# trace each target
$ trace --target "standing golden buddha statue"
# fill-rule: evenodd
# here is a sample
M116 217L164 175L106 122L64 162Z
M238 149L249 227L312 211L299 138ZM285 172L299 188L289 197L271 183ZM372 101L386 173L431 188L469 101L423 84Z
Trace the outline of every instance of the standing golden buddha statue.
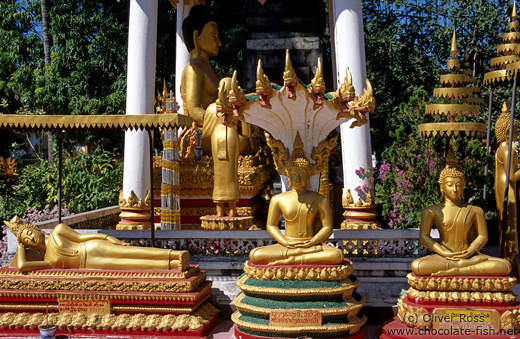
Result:
M421 243L436 253L415 260L412 264L412 271L416 276L507 276L511 270L511 265L506 260L485 255L479 252L488 241L487 227L484 212L480 207L467 204L462 201L465 179L463 169L458 165L454 154L450 151L445 168L441 172L439 180L441 192L444 197L444 202L427 207L423 210L420 227L420 239ZM440 235L439 241L435 241L429 233L435 223Z
M509 183L506 184L507 165L510 123L511 114L505 102L504 103L501 114L495 125L495 130L497 141L499 145L495 154L495 191L496 205L498 213L499 233L501 255L515 266L515 256L519 251L518 243L516 201L516 183L520 178L520 170L517 169L518 165L518 156L517 151L513 149L511 154L510 175ZM506 185L508 197L506 210L507 212L507 219L504 227L504 200L506 192ZM518 137L518 124L515 119L512 140L516 141Z
M183 22L183 37L190 54L190 59L182 74L181 83L181 96L186 114L191 117L198 126L203 126L203 137L211 139L211 148L214 165L214 175L213 200L216 205L218 218L225 216L224 209L226 205L230 208L228 215L234 218L237 214L236 204L239 199L237 174L238 158L240 151L240 143L239 136L250 137L250 126L244 122L234 119L224 120L217 116L215 109L209 106L217 100L218 92L219 78L209 62L209 58L217 56L219 48L222 44L218 36L218 27L205 5L195 5L190 11L189 15Z

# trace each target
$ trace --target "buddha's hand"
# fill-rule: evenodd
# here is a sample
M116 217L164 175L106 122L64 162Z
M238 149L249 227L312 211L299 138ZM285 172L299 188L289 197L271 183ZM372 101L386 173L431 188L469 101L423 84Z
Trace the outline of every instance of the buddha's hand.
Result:
M312 241L312 238L311 240L299 241L288 241L288 243L287 247L292 248L309 248L309 247L317 245L317 244Z
M464 250L462 251L458 251L454 252L454 255L449 259L456 260L463 259L467 259L473 256L475 253L474 251Z
M126 243L116 238L111 236L108 236L104 239L106 240L113 244L125 246L129 246L131 244L127 243Z

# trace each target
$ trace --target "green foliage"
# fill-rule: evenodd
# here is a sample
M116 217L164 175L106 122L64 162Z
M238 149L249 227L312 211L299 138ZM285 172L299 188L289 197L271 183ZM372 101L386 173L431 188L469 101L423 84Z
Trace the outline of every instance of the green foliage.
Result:
M416 90L423 89L430 95L438 84L439 71L444 67L449 56L452 32L456 28L459 57L463 57L466 52L477 75L481 81L484 73L484 68L492 57L496 56L496 47L501 41L501 35L506 29L511 9L507 0L449 0L420 1L408 0L370 0L363 2L363 7L366 47L367 75L373 85L377 106L375 113L377 117L371 120L373 148L379 161L384 149L390 145L392 141L388 131L394 131L401 123L399 112L399 105L408 101Z
M0 6L0 103L0 113L13 113L30 105L33 98L31 93L33 73L43 65L43 49L41 40L37 32L40 18L40 4L36 1L1 1Z
M123 113L124 109L126 84L126 74L125 70L127 50L128 5L122 2L106 1L81 1L59 0L52 3L49 12L51 24L49 32L53 42L50 67L43 69L39 69L35 76L36 87L34 91L36 101L50 112L57 114L98 114L102 113L113 114Z
M122 162L117 160L112 153L97 149L91 154L77 153L72 156L67 153L64 154L63 169L63 195L62 202L69 207L70 212L80 212L92 210L117 204L118 193L122 185L122 178L123 166ZM6 190L2 190L0 197L0 217L10 219L14 215L25 216L29 207L41 211L46 205L55 206L58 200L57 181L58 173L57 168L58 160L51 164L46 160L42 160L38 166L26 166L21 169L17 178L17 184Z
M376 192L376 202L382 206L382 217L387 220L390 228L406 228L419 227L422 209L427 206L441 202L440 191L438 181L439 175L444 165L446 146L446 139L438 137L420 138L416 127L427 119L424 114L427 100L427 94L423 89L413 94L407 103L402 103L399 107L399 112L395 118L400 120L401 124L395 129L388 131L392 142L382 153L382 161L378 169L375 188ZM453 146L460 163L464 165L466 180L464 195L469 203L483 207L486 202L481 199L485 183L490 187L488 180L484 175L483 167L492 159L486 157L485 148L480 140L460 136L453 139ZM462 121L472 119L461 117Z
M420 220L420 212L423 207L439 202L439 193L437 181L439 170L438 164L440 157L442 146L439 142L431 139L419 138L417 131L417 125L423 116L427 95L423 89L417 92L409 99L408 103L402 103L399 107L399 113L398 117L402 122L396 129L388 132L393 143L382 152L382 162L379 168L375 187L377 203L382 205L382 217L387 220L390 228L401 228L418 227Z

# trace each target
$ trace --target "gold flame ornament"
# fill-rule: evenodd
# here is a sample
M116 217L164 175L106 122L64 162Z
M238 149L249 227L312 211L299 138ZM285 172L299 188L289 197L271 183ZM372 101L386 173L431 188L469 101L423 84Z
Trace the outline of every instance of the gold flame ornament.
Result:
M269 100L273 92L273 88L271 83L268 78L264 73L262 66L261 58L259 59L257 68L256 93L260 96L260 100L261 106L267 108L271 108Z
M231 81L231 89L228 91L226 88L225 83L222 82L219 88L218 95L216 102L216 113L218 118L222 117L222 123L227 126L233 125L230 121L231 116L238 119L243 121L245 120L242 114L242 110L239 108L244 107L246 101L245 96L243 91L238 84L237 77L237 73L235 70Z
M315 76L311 81L310 87L309 90L312 94L314 94L316 99L315 104L317 106L321 106L323 103L323 96L325 92L326 88L324 79L323 78L323 72L321 60L319 57L317 60L317 70Z
M295 88L298 84L298 79L294 70L291 63L289 50L287 48L286 52L285 65L285 69L283 77L284 82L284 86L287 88L287 92L288 96L291 100L295 98Z

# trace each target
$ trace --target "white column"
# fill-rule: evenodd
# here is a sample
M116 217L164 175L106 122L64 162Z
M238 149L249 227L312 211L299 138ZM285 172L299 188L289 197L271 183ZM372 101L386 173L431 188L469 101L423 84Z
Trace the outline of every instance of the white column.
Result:
M152 114L154 109L155 75L157 28L157 0L130 0L130 12L128 46L127 85L126 114L130 115L145 114ZM126 131L125 136L124 169L123 184L123 197L127 200L132 190L137 198L144 201L146 193L150 190L149 146L148 135L146 131Z
M178 109L178 113L184 114L184 112L181 97L180 89L182 72L189 61L190 55L184 42L182 31L182 22L189 14L190 9L194 6L195 1L191 0L187 3L181 0L177 5L177 12L176 35L176 66L175 73L176 71L175 84L175 97L180 106L180 109Z
M333 42L332 49L336 62L335 84L337 89L344 80L346 72L348 66L352 75L353 84L357 95L361 94L365 86L366 69L362 8L361 0L329 0L329 11L332 11L333 23ZM366 168L372 166L372 155L370 131L369 123L363 126L350 129L351 120L341 125L341 139L343 166L343 171L345 194L350 189L355 202L359 197L355 190L356 186L371 185L368 180L359 178L354 171L360 167Z

